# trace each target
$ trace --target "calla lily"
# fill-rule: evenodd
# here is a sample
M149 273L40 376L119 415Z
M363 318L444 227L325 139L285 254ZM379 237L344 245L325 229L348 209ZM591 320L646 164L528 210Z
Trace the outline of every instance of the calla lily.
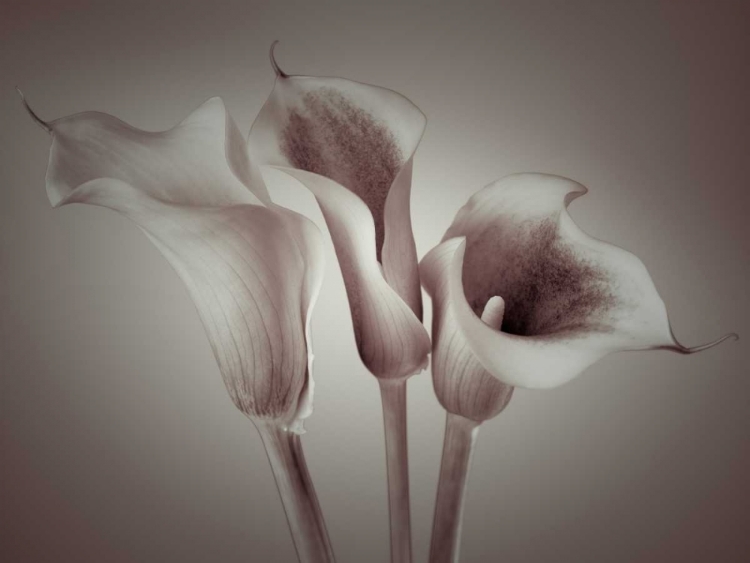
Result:
M567 211L568 203L587 192L584 186L563 177L541 174L518 174L503 179L478 192L459 212L440 245L431 251L421 263L423 284L433 298L447 301L454 322L476 358L487 371L506 384L528 388L552 388L571 380L596 361L611 352L625 350L665 349L687 354L707 349L735 335L727 335L709 344L688 348L676 340L670 327L665 306L642 262L629 252L586 235L573 221ZM504 302L501 318L491 327L478 317L492 297ZM439 284L444 284L446 292L435 292Z
M279 69L271 53L277 76L273 91L252 126L248 141L251 153L258 163L277 167L296 179L312 191L319 203L330 231L342 271L351 309L357 345L364 364L376 377L390 379L406 377L425 369L430 346L429 338L421 322L422 307L417 258L410 217L410 196L413 156L424 130L426 119L420 110L406 98L391 90L344 79L287 75Z
M607 353L623 350L666 349L687 354L707 349L735 335L731 334L705 345L687 348L674 339L665 308L643 263L630 252L592 238L579 229L567 212L568 203L587 192L586 187L564 177L541 174L518 174L501 179L475 194L459 212L442 241L419 264L423 283L433 301L433 381L437 397L448 413L430 556L430 562L458 562L462 506L472 451L480 424L504 410L515 387L550 388L566 383Z
M252 176L252 169L242 135L219 98L211 98L173 129L156 133L139 130L111 116L95 112L82 113L45 123L26 105L31 115L53 137L46 179L48 197L55 208L76 202L115 209L136 223L164 255L185 283L197 308L233 404L255 423L266 447L301 561L333 561L333 556L314 490L306 469L298 434L302 432L303 421L311 412L313 386L309 332L310 315L321 284L323 267L322 242L319 230L308 219L273 204L264 185Z
M358 350L364 365L379 379L383 393L389 471L392 547L393 561L410 561L406 448L405 379L427 367L430 339L421 321L422 307L417 258L410 217L410 196L413 156L424 130L426 119L420 110L402 95L387 89L343 79L288 75L279 69L271 48L271 61L277 76L273 91L253 125L249 138L250 151L259 164L272 165L293 177L314 193L330 232L346 286Z

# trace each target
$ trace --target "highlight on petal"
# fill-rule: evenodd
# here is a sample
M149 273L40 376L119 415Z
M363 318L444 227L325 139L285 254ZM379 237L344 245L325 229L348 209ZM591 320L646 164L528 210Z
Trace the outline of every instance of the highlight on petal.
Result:
M219 97L208 100L177 126L162 132L148 132L133 127L110 115L97 112L84 112L47 123L53 139L47 176L48 195L53 206L59 206L78 187L91 180L109 177L137 187L141 191L160 201L198 205L225 205L235 203L271 203L264 184L251 181L249 159L242 135Z
M389 286L383 276L374 255L374 229L367 219L368 210L361 200L342 187L327 181L318 175L294 169L277 167L282 171L306 185L316 196L334 241L338 241L336 252L343 276L352 315L356 342L363 362L374 375L381 378L400 378L419 372L426 367L430 346L430 340L424 327L408 306Z
M483 367L507 385L531 388L551 388L567 382L603 356L613 351L661 348L688 353L705 349L735 335L729 335L708 345L688 349L676 341L668 321L666 309L643 263L631 253L588 236L575 224L566 209L569 202L588 191L582 185L562 177L540 174L518 174L499 180L475 194L460 211L441 244L430 252L421 265L423 283L438 307L444 307L452 313L456 326ZM504 312L500 329L488 327L479 317L488 301L497 295L504 300Z
M410 196L413 155L422 136L426 120L421 111L405 97L391 90L343 79L288 75L280 70L272 54L272 64L277 75L273 91L251 128L247 146L257 164L278 167L294 177L314 193L324 213L344 275L361 356L369 370L380 377L404 377L424 368L429 351L429 338L421 324L422 308L417 258L410 217Z
M476 358L457 324L450 306L450 289L446 277L434 279L429 274L441 265L433 263L452 258L448 249L439 247L428 255L421 264L433 303L432 339L433 343L432 368L433 386L439 402L448 412L480 423L492 418L504 410L512 397L513 387L505 384L486 371ZM502 323L504 303L500 297L494 297L486 304L481 321L496 331Z
M107 207L126 215L142 229L173 266L189 290L206 331L230 397L239 409L254 420L272 420L295 432L302 433L302 419L310 414L312 389L309 331L310 313L320 288L323 269L322 237L316 226L304 217L270 203L264 186L250 185L250 166L243 140L219 98L210 99L173 130L150 134L129 126L108 115L88 112L48 123L53 140L47 178L47 191L54 206L81 203Z

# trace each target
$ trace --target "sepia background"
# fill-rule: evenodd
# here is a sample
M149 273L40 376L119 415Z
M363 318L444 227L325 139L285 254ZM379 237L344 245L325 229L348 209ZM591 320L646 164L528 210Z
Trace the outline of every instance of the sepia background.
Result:
M587 184L591 193L572 204L571 214L588 233L632 250L646 263L667 305L677 338L691 346L733 330L745 338L688 358L667 352L622 353L608 357L566 386L550 391L517 391L506 412L482 427L469 485L462 549L463 563L516 562L681 563L746 560L750 551L750 381L747 341L750 336L750 207L748 6L743 2L338 2L282 1L100 2L3 0L0 11L0 560L14 563L99 561L108 563L293 562L293 547L262 444L251 423L231 405L191 300L175 273L136 226L110 210L84 206L51 210L43 184L50 140L25 114L14 88L17 84L45 120L85 110L103 110L147 130L169 129L210 96L220 95L245 132L272 88L274 76L266 55L271 41L278 38L277 60L287 73L340 76L390 87L412 99L429 116L426 134L416 156L412 199L415 234L420 257L437 243L458 209L473 192L501 176L520 171L553 172ZM357 358L340 273L327 235L327 276L314 317L316 395L304 445L339 563L388 561L388 526L383 434L378 387ZM409 428L415 561L426 561L444 420L425 371L409 383ZM325 226L311 194L277 174L271 177L273 197Z

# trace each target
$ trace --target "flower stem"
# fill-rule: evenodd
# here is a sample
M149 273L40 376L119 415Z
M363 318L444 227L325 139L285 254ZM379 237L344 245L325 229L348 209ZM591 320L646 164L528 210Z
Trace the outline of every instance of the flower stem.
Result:
M282 502L297 554L300 563L333 563L335 559L313 484L306 465L299 435L271 424L256 424L264 445Z
M429 563L458 563L464 501L472 455L480 423L455 414L447 413L444 443L435 509Z
M379 380L383 410L385 435L390 525L391 563L410 563L412 558L410 516L410 505L408 463L407 430L406 401L406 379L392 381L388 380Z

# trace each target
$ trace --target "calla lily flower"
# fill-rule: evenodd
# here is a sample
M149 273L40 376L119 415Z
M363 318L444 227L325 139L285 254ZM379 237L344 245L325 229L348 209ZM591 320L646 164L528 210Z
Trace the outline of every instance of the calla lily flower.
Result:
M471 455L479 425L505 409L514 387L549 388L565 384L607 353L624 350L666 349L686 354L702 351L736 335L730 334L708 344L689 348L676 341L664 305L643 263L629 252L586 235L566 212L570 202L588 191L584 186L567 178L542 174L518 174L501 179L475 194L459 212L442 241L419 264L423 284L433 300L433 381L437 397L448 414L430 557L432 563L458 561L462 506Z
M634 254L588 236L575 224L566 209L570 202L588 191L584 186L563 177L540 174L518 174L503 179L476 193L460 211L441 243L426 256L421 265L424 286L434 299L447 302L457 328L482 366L499 380L509 385L528 388L552 388L568 382L610 351L663 349L688 354L704 350L737 335L729 334L713 342L690 348L678 343L669 324L666 309L644 265ZM493 327L481 321L480 316L491 298L503 303ZM435 291L441 283L446 291Z
M248 140L251 153L259 164L274 166L299 181L315 195L329 229L344 279L359 353L364 365L379 379L383 393L390 489L392 556L394 561L410 561L408 483L406 477L405 379L427 367L430 339L422 323L422 306L417 257L410 216L410 197L413 157L424 130L426 118L416 106L403 96L388 89L343 79L286 75L274 60L272 45L271 62L277 76L273 90L252 127Z
M53 137L45 183L50 201L55 208L75 202L106 207L122 213L138 225L172 265L189 290L203 324L230 397L238 408L256 424L266 447L301 561L333 561L333 556L310 478L306 471L298 434L311 411L313 387L309 330L311 312L321 284L323 268L322 238L316 226L304 217L273 204L264 185L255 179L242 135L219 98L211 98L171 130L156 133L139 130L105 113L86 112L44 123L27 105L30 114Z
M271 52L271 60L277 75L273 91L252 126L248 141L251 153L258 164L273 165L296 179L313 192L323 212L340 264L350 304L357 345L364 364L377 378L403 378L426 368L430 345L429 337L421 322L422 306L417 256L410 219L410 197L413 156L424 130L426 119L420 110L406 98L391 90L344 79L288 75L279 69Z

